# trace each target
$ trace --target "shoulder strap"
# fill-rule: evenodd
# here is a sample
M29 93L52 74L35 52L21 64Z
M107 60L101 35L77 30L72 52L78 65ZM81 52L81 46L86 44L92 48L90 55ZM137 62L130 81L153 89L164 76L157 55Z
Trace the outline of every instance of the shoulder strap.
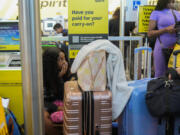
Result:
M177 23L177 17L174 11L175 10L171 10L174 17L175 23Z
M175 10L171 10L172 13L175 21L176 24L177 22L177 17L174 11ZM159 40L161 46L163 47L163 45L160 39L160 36L158 36L158 40Z

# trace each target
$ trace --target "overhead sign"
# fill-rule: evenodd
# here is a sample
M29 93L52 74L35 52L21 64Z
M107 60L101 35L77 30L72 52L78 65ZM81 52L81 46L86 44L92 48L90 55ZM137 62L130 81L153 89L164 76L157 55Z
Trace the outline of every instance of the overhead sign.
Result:
M128 22L134 22L138 21L137 12L138 14L138 7L141 5L147 5L148 4L148 0L124 0L125 3L126 1L126 9L125 7L126 10L125 15L126 13L125 17L125 21Z
M52 18L56 17L57 16L62 16L67 19L68 17L68 1L66 0L40 0L40 7L41 15L41 19Z
M62 16L67 19L68 17L68 1L66 0L40 0L41 19L50 18L52 18L58 16ZM16 20L18 17L18 0L0 0L1 4L0 5L0 19L9 20Z
M135 10L135 11L139 8L137 7L141 5L141 1L139 0L134 0L133 3L133 10Z
M144 33L148 32L149 26L149 24L150 16L152 12L155 8L155 6L139 6L139 10L138 17L139 15L138 24L138 32L140 33Z
M69 0L68 3L68 26L69 42L72 44L85 44L97 39L107 38L108 36L108 0Z
M18 0L0 0L1 4L0 2L0 19L9 20L16 20L18 15Z

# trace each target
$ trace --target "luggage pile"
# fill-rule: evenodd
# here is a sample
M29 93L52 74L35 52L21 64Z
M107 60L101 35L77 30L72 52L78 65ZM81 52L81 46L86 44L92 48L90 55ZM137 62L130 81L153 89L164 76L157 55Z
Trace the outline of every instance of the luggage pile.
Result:
M64 127L63 125L64 131L64 135L68 135L72 134L77 135L111 135L112 133L112 96L111 91L106 89L106 56L105 51L99 51L91 53L90 53L82 63L77 73L78 75L78 81L73 81L67 82L65 83L64 98Z
M169 79L164 81L165 85L161 85L161 83L158 83L158 79L151 79L151 57L152 49L148 47L141 47L135 49L134 80L129 82L129 86L133 87L134 89L128 102L125 108L118 121L118 135L180 135L180 117L174 114L179 113L179 100L178 96L179 90L179 81L168 81ZM107 89L106 84L106 54L102 51L94 52L89 54L81 64L77 72L78 76L78 81L71 81L65 83L64 106L64 123L63 130L65 135L111 135L112 133L112 93ZM137 81L137 79L142 77L141 74L142 71L140 70L142 65L139 65L139 61L138 58L142 59L138 53L144 51L147 59L144 63L147 65L144 71L143 79ZM170 117L170 115L166 116L167 111L172 111L170 110L174 109L173 117ZM166 98L168 102L175 102L172 104L168 103L169 109L167 109ZM171 94L171 100L167 99L167 94ZM153 115L154 112L163 114L163 116L159 115ZM168 87L168 91L163 89L167 85ZM160 85L163 87L154 87L154 85ZM176 61L177 53L174 53ZM172 93L176 93L174 97ZM155 81L157 83L151 83ZM176 64L173 65L176 67ZM163 111L163 107L165 108Z
M138 63L137 65L138 50L145 50L149 52L150 54L151 50L151 49L143 47L135 50L135 63L134 67L135 71L134 77L135 75L135 81L129 82L129 86L135 87L134 88L131 97L119 120L118 135L180 135L180 118L178 114L180 113L179 104L180 104L179 99L180 88L179 85L179 80L172 78L172 80L169 80L169 78L162 78L154 79L150 78L150 70L151 66L150 62L147 63L149 63L147 67L148 71L147 74L148 78L145 78L140 80L136 80L139 76L137 71ZM175 53L174 54L175 60L177 56L177 52ZM176 61L175 62L174 60L174 69L176 66Z

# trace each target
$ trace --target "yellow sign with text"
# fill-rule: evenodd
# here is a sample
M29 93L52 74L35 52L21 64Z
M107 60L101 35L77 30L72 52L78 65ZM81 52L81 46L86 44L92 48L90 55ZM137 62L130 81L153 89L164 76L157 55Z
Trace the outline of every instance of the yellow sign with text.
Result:
M68 1L66 0L40 0L40 5L41 19L50 18L51 18L61 15L65 18L68 18Z
M108 0L69 0L68 3L68 33L71 34L108 34Z
M71 59L75 59L79 51L80 50L70 50L69 53L69 58Z
M12 50L20 50L20 45L0 45L0 50L6 51L5 50L7 51Z
M140 33L144 33L148 32L149 26L149 24L150 16L152 12L155 8L155 6L139 6L139 18L138 22L139 20L138 27L138 32Z

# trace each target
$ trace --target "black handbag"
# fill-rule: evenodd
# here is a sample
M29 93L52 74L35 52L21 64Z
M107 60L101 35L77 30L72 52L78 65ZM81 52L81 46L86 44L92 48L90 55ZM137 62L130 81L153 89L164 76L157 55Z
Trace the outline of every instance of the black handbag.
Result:
M147 107L149 111L152 115L160 118L163 117L175 115L180 115L180 76L175 69L171 68L170 67L166 73L166 76L149 81L147 86L146 101ZM171 75L171 80L169 80L169 78Z
M147 86L146 101L147 106L149 111L152 115L152 116L159 117L163 117L171 115L179 115L180 113L180 80L168 80L165 76L164 78L160 78L149 81Z

